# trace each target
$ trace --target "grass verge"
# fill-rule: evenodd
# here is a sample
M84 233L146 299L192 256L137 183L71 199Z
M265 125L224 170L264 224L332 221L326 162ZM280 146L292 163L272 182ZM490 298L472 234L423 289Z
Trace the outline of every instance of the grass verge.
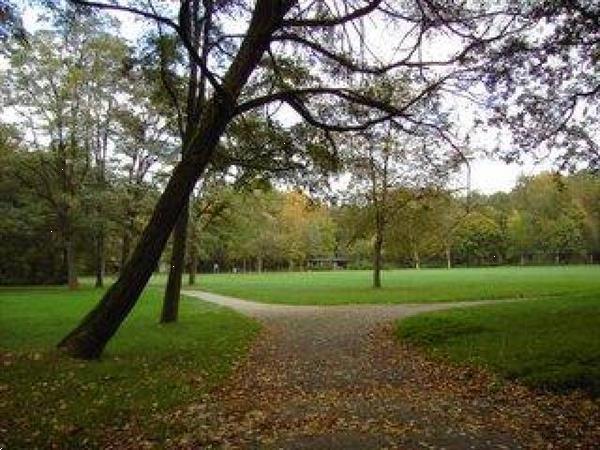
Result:
M403 340L426 348L432 355L447 358L453 361L487 367L504 377L518 380L532 387L555 391L582 389L597 398L600 394L600 298L596 295L527 301L460 309L424 314L408 318L397 323L397 334Z
M171 410L196 400L228 375L235 360L244 354L259 327L256 323L230 310L205 303L195 299L182 299L179 323L165 326L157 324L163 290L149 288L119 332L108 345L101 361L87 362L72 360L54 350L56 343L98 300L100 292L89 288L73 292L60 288L0 289L0 408L1 412L0 443L4 448L62 447L95 447L114 431L140 426L158 444L177 431L166 426L159 418Z

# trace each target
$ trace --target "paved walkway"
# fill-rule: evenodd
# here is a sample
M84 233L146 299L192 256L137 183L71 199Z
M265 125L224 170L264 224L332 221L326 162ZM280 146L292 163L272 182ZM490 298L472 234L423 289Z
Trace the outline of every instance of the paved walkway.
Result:
M204 400L179 413L182 420L193 430L191 444L200 447L309 449L430 448L541 448L552 444L566 449L580 445L592 447L600 436L598 404L575 396L566 397L537 394L513 383L501 383L487 372L432 361L413 349L400 345L394 337L392 324L394 320L423 312L493 303L489 301L407 305L296 306L263 304L204 292L185 292L185 294L237 310L261 321L264 327L249 355L227 383Z

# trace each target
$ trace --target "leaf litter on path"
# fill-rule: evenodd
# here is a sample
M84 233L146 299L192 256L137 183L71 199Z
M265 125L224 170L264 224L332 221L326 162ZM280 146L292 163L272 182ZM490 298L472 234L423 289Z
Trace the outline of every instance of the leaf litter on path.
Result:
M254 310L248 303L237 307L263 320L264 328L247 357L240 363L233 376L217 389L182 409L162 414L160 418L166 426L182 430L179 438L166 442L169 447L190 448L285 448L294 449L317 448L339 449L398 448L596 448L600 440L600 403L577 393L562 395L537 392L514 382L501 380L486 370L431 359L418 349L397 342L390 322L404 315L415 314L410 308L394 306L386 307L287 308L273 312L261 305ZM127 437L123 436L119 446L126 446Z

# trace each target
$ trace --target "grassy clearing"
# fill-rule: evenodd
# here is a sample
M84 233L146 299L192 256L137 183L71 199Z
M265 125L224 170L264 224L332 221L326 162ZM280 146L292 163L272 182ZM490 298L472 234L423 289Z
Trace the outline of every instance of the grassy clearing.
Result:
M269 303L302 304L396 303L423 302L442 302L464 300L546 297L600 293L600 266L569 266L565 267L514 267L455 269L394 270L383 272L383 288L378 290L371 289L371 271L306 272L298 273L236 274L201 275L196 288L227 295ZM162 277L156 277L152 282L160 285L163 281Z
M115 338L109 344L101 362L79 362L67 358L52 349L58 341L99 298L99 291L88 288L73 293L61 288L24 288L20 289L0 289L0 408L2 415L0 422L0 443L7 448L49 447L54 443L64 447L94 446L94 442L113 430L142 425L159 443L177 431L161 423L160 415L192 401L220 381L228 374L234 360L244 354L258 327L256 323L229 310L191 299L183 299L181 306L181 322L175 325L161 326L157 324L162 291L154 288L147 289L141 301Z
M582 389L596 397L600 396L600 295L528 301L454 310L425 314L408 318L397 323L397 333L401 339L423 346L436 356L448 358L453 361L485 366L505 377L519 380L533 387L558 391Z

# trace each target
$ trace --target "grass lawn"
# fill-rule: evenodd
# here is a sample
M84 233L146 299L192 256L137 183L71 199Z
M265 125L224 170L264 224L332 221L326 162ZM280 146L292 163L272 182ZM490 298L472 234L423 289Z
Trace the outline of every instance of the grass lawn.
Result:
M197 398L228 375L234 361L244 354L258 327L256 323L232 311L192 299L183 299L180 312L181 322L174 325L162 326L157 324L162 290L148 288L133 313L107 347L101 362L83 362L66 358L53 349L59 340L100 297L100 291L85 287L74 293L61 288L0 289L0 445L6 449L17 448L49 447L54 443L63 448L91 446L104 434L128 426L141 426L150 431L159 443L177 432L156 418Z
M419 315L397 322L397 334L403 340L423 346L436 356L444 357L454 361L485 366L507 378L515 378L533 387L561 391L576 388L583 389L596 397L600 396L600 295L567 296L563 298L536 300L453 310Z
M378 290L371 289L371 271L305 272L288 273L200 275L195 288L222 294L269 303L302 304L396 303L516 298L551 297L569 295L600 294L600 266L562 266L558 267L507 267L491 268L401 270L383 271L382 276L383 288ZM152 281L160 285L164 279L159 276Z

